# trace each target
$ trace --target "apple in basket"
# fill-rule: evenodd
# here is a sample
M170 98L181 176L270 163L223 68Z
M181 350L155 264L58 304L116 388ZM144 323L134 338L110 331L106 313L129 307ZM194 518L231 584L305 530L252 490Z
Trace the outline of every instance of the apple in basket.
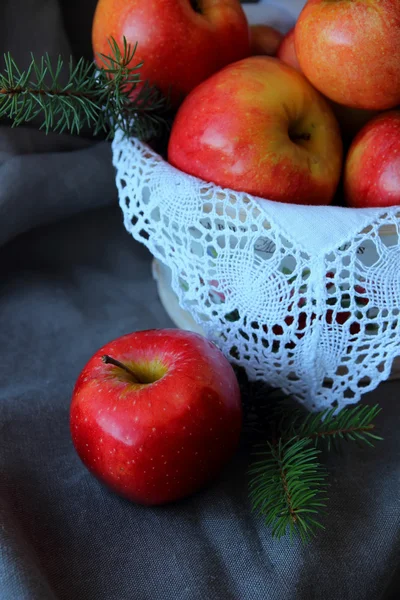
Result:
M348 205L355 208L368 207L384 207L400 205L400 111L390 111L380 115L371 121L362 129L354 140L347 157L345 168L345 193Z
M295 48L295 28L292 28L285 36L282 41L277 51L277 56L280 60L296 69L301 73L301 68L298 60Z
M180 170L221 186L277 201L304 204L330 204L339 182L342 163L342 144L338 124L328 104L302 75L275 58L258 56L248 58L228 66L198 86L186 99L177 113L169 139L168 156L169 162Z
M70 424L73 443L83 463L96 477L121 496L146 505L156 505L180 499L198 490L215 478L237 447L241 430L242 417L239 387L232 367L216 346L198 334L172 329L141 331L123 336L99 349L83 369L75 385L70 412Z
M325 95L340 104L362 109L381 110L392 108L400 104L400 0L309 0L301 12L295 27L295 40L297 55L303 72L313 85Z
M101 63L100 54L109 54L108 38L113 37L122 48L123 36L132 44L138 44L133 60L134 64L143 63L140 72L142 78L156 85L165 93L170 93L172 101L176 104L194 87L227 64L250 55L249 38L249 26L239 0L99 0L95 14L92 32L93 50Z
M378 111L366 110L353 108L339 104L329 99L328 101L337 119L340 126L343 139L347 142L351 141L361 128L371 119L378 114ZM295 27L286 34L279 47L277 53L277 57L285 63L302 72L297 56L295 45Z
M251 25L250 30L250 47L251 55L264 55L275 56L278 48L282 41L283 35L271 26L260 24L262 25Z

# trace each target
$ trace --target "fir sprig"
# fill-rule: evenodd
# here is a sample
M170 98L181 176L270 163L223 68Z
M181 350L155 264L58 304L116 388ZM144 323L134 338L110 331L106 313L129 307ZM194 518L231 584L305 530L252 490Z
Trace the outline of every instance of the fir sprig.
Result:
M250 496L254 510L264 515L266 525L271 527L273 536L279 539L289 531L291 540L297 532L303 541L307 541L313 526L322 527L314 517L325 504L326 475L319 463L318 458L319 451L306 439L284 441L280 439L276 444L268 442L264 450L258 453L261 458L252 466L251 471Z
M127 43L125 37L122 50L114 39L109 40L110 55L100 55L101 64L100 68L93 62L87 61L82 58L75 65L71 57L67 69L64 68L64 62L60 56L54 63L47 54L38 61L32 54L30 65L22 72L9 53L4 55L4 72L0 74L0 118L8 117L14 127L42 116L42 128L47 132L52 131L76 134L87 128L95 135L105 131L107 137L113 137L117 129L122 131L125 135L132 136L145 140L160 136L170 125L169 113L170 109L169 98L164 96L157 88L141 80L140 71L143 64L139 62L131 66L137 47Z
M321 464L319 456L322 448L328 449L337 448L340 441L355 442L369 446L382 438L374 433L374 421L381 409L377 406L368 406L358 405L344 409L338 413L333 409L317 414L310 414L306 417L300 412L281 415L276 439L262 444L256 453L257 458L250 470L250 497L253 509L264 516L266 524L271 527L273 536L280 538L289 532L291 539L297 533L304 542L310 539L322 525L318 516L324 510L327 500L328 473Z
M366 405L356 405L344 409L337 413L335 409L330 409L320 414L309 414L303 422L300 418L292 421L292 431L295 437L297 434L298 439L308 439L316 444L326 441L328 452L333 446L336 450L338 441L351 441L356 442L361 445L365 444L371 447L374 447L374 441L380 441L383 439L373 432L375 428L374 422L376 418L381 411L379 405L370 406Z

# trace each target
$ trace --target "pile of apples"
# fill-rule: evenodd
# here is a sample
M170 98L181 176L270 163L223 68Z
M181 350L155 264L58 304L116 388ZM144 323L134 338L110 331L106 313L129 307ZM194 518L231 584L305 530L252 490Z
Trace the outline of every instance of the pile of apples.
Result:
M108 38L139 44L134 62L143 61L142 77L170 95L176 111L168 146L168 161L182 171L221 186L276 201L312 205L345 204L353 208L400 206L400 0L308 0L294 27L281 42L279 33L265 26L250 27L239 0L99 0L93 26L93 47L96 55L107 54Z

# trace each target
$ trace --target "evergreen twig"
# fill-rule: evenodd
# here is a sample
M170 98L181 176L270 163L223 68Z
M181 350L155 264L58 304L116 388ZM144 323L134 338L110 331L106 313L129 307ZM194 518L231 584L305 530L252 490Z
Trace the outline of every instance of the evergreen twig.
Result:
M315 527L321 527L315 516L325 505L326 474L320 465L318 460L319 450L311 446L309 441L305 439L284 441L280 438L277 443L267 443L265 449L258 453L261 457L251 468L250 498L254 509L265 516L265 523L272 528L272 535L279 539L289 531L291 540L297 532L303 541L307 540Z
M305 543L316 533L317 529L323 527L318 518L318 514L325 508L327 499L326 494L328 474L321 464L319 457L321 444L328 450L338 447L338 442L345 441L372 446L374 442L383 439L374 433L374 421L381 409L377 406L358 405L347 408L336 414L334 408L318 414L310 414L305 417L299 410L291 414L290 419L283 410L279 423L276 439L262 444L256 454L257 458L250 470L250 497L253 509L264 516L266 524L271 527L273 536L280 538L289 532L291 539L297 533Z
M336 450L337 441L352 441L372 447L374 446L373 441L380 441L383 439L373 432L375 428L374 421L381 411L379 405L370 406L366 405L356 405L344 409L337 414L335 409L329 409L321 414L310 414L301 422L292 421L292 430L295 436L299 439L307 439L311 441L316 445L321 442L326 442L328 452L333 446Z
M4 55L4 72L0 74L0 118L8 117L14 127L31 121L41 115L43 119L41 127L44 131L69 132L76 135L86 128L90 129L94 136L104 131L109 138L114 136L118 128L126 135L146 140L160 136L170 125L169 111L170 109L169 98L164 96L158 89L140 78L140 70L143 63L133 63L137 45L131 46L124 37L123 49L120 48L114 39L109 40L110 48L110 55L100 55L101 66L81 58L75 65L71 57L67 70L64 66L64 62L60 56L54 64L48 54L37 61L32 54L30 63L26 71L21 71L9 53Z

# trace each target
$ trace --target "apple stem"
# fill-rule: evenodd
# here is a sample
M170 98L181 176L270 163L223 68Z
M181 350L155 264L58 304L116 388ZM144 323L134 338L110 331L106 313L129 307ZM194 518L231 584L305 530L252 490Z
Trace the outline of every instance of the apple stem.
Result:
M139 384L141 383L134 372L131 369L121 362L108 355L103 355L102 357L102 361L106 364L111 364L123 370L129 374L133 380L134 383L138 383Z

